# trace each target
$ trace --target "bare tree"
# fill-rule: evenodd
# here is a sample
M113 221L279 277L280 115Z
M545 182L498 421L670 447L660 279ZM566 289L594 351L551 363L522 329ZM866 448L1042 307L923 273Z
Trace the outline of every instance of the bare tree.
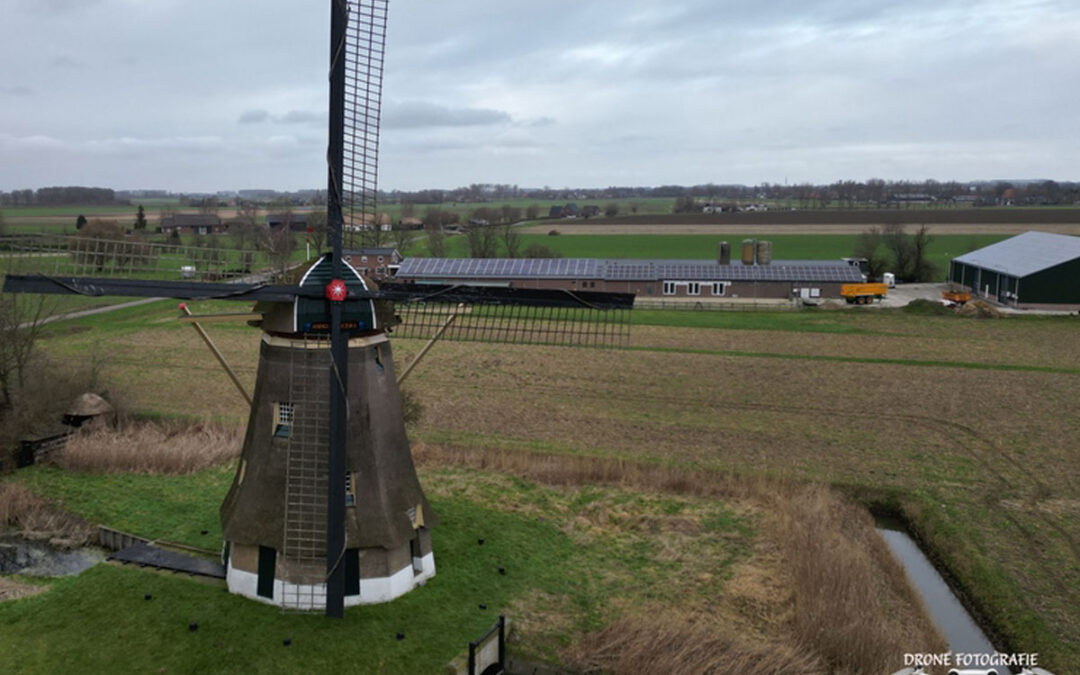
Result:
M536 243L532 243L525 248L523 257L532 259L545 258L560 258L564 255L559 251L555 250L541 244Z
M404 257L408 248L413 243L413 232L401 226L396 226L391 231L391 242L393 247Z
M47 296L24 296L12 294L0 294L0 412L8 410L12 407L17 391L24 387L30 370L28 366L33 355L36 342L44 326L44 320L50 312L52 305Z
M6 222L2 211L0 211L0 236L6 234Z
M531 220L535 220L539 217L540 211L540 206L536 204L531 204L526 208L525 213L526 219Z
M506 252L507 257L511 258L515 258L519 257L521 245L521 237L520 232L509 223L507 223L501 226L501 235Z
M308 214L308 223L309 235L312 246L317 253L322 251L323 247L327 240L328 235L327 224L327 215L325 211L318 210Z
M292 253L296 247L296 242L292 232L286 226L272 230L268 229L260 231L258 243L259 248L267 253L272 267L279 274L284 274Z
M912 280L916 282L928 282L935 279L937 272L937 267L927 258L929 245L933 242L927 227L924 223L911 238L911 263L912 267L911 274Z
M440 225L436 224L429 224L425 226L427 242L427 248L430 256L435 257L445 257L446 253L446 237Z
M258 211L258 206L255 202L242 200L237 202L237 216L234 222L234 227L230 228L235 240L237 248L241 249L245 248L249 240L257 239L258 223L257 217Z
M200 213L217 215L219 207L217 197L206 197L198 202L198 206Z
M880 227L874 227L869 230L863 231L857 235L853 252L854 256L866 259L866 274L871 281L877 281L881 279L883 274L887 269L889 261L883 249L882 244L884 235Z
M471 225L466 233L466 238L469 249L470 257L477 258L492 258L497 256L497 234L495 228L489 225Z
M510 223L518 221L521 219L522 210L518 207L507 204L502 206L500 210L501 216L501 221L505 223Z
M619 210L619 206L617 202L609 202L604 209L605 216L610 217L614 217L618 215Z
M914 236L909 237L906 233L903 225L898 223L886 225L884 232L883 242L888 250L892 253L895 271L898 279L907 282L924 282L933 280L936 274L936 268L927 258L928 248L932 240L927 227L923 224Z

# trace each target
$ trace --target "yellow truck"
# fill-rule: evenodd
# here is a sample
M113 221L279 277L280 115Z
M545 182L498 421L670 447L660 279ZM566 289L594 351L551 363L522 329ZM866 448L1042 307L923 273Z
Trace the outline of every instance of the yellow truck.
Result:
M883 299L887 294L889 286L885 283L861 283L859 284L844 284L841 288L841 296L850 304L869 304L876 299Z
M966 291L952 290L942 291L942 298L947 301L956 305L963 305L972 299L971 293Z

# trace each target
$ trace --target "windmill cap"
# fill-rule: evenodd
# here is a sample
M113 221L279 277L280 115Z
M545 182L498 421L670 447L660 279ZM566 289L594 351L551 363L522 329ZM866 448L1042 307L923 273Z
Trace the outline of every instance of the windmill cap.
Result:
M71 405L66 414L80 416L90 416L104 414L109 414L114 412L113 406L104 399L96 394L92 393L84 393Z

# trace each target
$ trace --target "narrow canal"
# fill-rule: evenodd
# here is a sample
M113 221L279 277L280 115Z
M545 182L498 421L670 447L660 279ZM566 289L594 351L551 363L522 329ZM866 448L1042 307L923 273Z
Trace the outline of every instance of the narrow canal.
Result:
M993 654L998 652L952 591L944 579L899 522L877 518L877 529L894 555L902 565L912 583L921 596L931 618L944 636L952 653ZM1001 675L1008 675L1010 670L999 666L996 671Z

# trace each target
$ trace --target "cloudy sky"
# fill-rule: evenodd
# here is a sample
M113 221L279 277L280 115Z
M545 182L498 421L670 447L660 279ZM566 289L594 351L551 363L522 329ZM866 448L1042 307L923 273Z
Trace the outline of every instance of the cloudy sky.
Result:
M1066 0L391 0L380 185L391 190L497 182L539 187L830 181L841 179L959 179L1026 178L1080 179L1080 2ZM0 0L0 190L70 184L197 191L254 188L292 189L324 186L329 3L324 0Z

